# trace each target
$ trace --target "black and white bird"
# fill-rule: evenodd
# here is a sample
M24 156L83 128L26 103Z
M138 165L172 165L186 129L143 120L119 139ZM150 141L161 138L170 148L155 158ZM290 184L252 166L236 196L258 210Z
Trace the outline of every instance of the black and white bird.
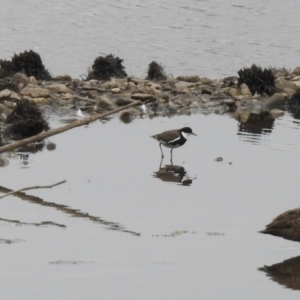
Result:
M190 127L186 127L179 129L175 130L171 130L167 131L151 136L159 142L160 149L161 151L162 157L163 159L164 155L162 150L161 145L163 145L168 148L171 148L170 152L171 154L171 162L172 160L172 152L174 148L176 148L180 147L185 144L187 140L189 135L193 135L197 136L192 130Z

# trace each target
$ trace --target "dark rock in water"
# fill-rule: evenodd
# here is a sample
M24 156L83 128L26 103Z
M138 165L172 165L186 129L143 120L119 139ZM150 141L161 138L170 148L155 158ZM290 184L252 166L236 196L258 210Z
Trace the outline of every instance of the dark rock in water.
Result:
M238 85L241 85L242 83L246 83L250 90L253 96L256 93L260 94L265 93L269 95L273 95L276 91L275 84L275 78L271 69L263 69L254 64L250 67L252 68L248 68L240 69L238 72L239 77L238 81Z
M276 217L272 222L268 224L264 230L260 231L260 233L268 234L284 238L290 240L300 242L300 208L296 208L285 212Z
M56 144L52 142L48 142L46 146L46 147L48 151L52 151L56 149Z
M24 72L28 77L33 75L36 79L45 80L50 80L53 78L50 74L45 68L42 62L40 55L35 52L31 50L29 51L25 51L19 54L14 54L11 61L5 60L0 60L0 78L3 78L11 76L18 72Z
M124 78L128 76L123 65L122 64L123 60L118 57L113 55L114 54L111 54L104 57L100 56L95 59L91 69L89 71L86 80L90 80L94 79L99 80L108 80L112 77L120 78Z
M155 61L153 61L149 64L148 69L148 74L146 78L148 80L165 80L167 77L165 72L162 66Z
M125 110L120 113L119 117L122 122L126 124L127 124L131 123L134 118L136 113L135 112L135 111L131 109L129 110Z
M12 124L7 129L5 133L12 138L16 139L20 139L25 138L36 135L40 133L45 130L47 131L49 128L48 122L44 119L42 113L39 109L37 105L26 100L21 100L17 105L17 106L7 118L6 121L7 124Z

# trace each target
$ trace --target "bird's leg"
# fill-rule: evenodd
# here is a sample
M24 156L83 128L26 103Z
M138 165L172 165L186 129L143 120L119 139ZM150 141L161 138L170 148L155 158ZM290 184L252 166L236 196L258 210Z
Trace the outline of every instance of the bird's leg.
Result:
M172 157L173 159L172 154L173 149L172 147L170 151L171 156L170 160L172 166L173 164Z
M159 168L160 171L162 165L163 159L163 158L162 156Z
M162 150L161 143L159 144L162 156L163 159L164 157L164 155Z

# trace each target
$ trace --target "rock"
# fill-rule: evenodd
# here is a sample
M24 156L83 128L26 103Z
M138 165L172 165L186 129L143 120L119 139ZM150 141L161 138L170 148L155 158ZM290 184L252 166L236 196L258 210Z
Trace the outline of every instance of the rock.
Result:
M162 89L162 88L161 84L155 83L151 83L151 88L156 90L161 91Z
M199 82L200 80L202 81L198 75L193 75L189 76L178 76L176 79L179 81L181 81L193 83Z
M111 78L111 80L106 82L102 84L102 87L110 89L116 88L125 89L125 82L128 82L124 79L119 79Z
M285 88L297 89L297 86L294 82L290 82L284 79L281 79L275 83L275 87L281 90L283 90Z
M10 100L19 101L21 100L21 98L17 93L13 92L12 92L9 98Z
M235 105L235 101L232 99L226 99L222 102L225 104L230 107Z
M214 82L215 81L211 79L206 77L201 77L201 82L204 84L210 84Z
M15 109L17 104L15 102L9 101L5 101L4 99L3 103L7 108L11 109Z
M13 92L7 89L3 89L5 90L0 91L0 100L5 99L11 98L10 97L12 93Z
M141 101L150 100L154 100L152 101L156 100L156 96L155 98L154 96L149 94L136 93L132 95L131 98L135 100L143 100Z
M172 86L170 84L164 83L162 84L161 85L162 91L171 91L172 90Z
M157 89L156 89L152 86L148 87L147 87L145 91L147 94L154 95L159 95L161 94L161 90Z
M207 94L203 94L199 96L199 97L202 102L206 102L205 103L210 101L211 99L211 95Z
M129 82L131 82L135 84L136 85L141 84L139 83L146 81L143 79L132 77L128 77L127 80Z
M54 80L57 81L72 81L72 77L71 76L66 74L61 74L63 75L58 75L54 77Z
M132 109L130 109L122 111L119 115L120 120L124 123L127 124L131 122L134 118L136 114L136 111Z
M190 108L198 108L199 107L199 103L197 101L193 101L190 105Z
M291 77L291 81L299 81L300 80L300 76L296 76L292 78Z
M116 105L120 106L124 106L132 103L134 101L132 100L127 98L121 97L122 98L118 98L116 101Z
M250 90L247 85L248 84L242 83L240 86L240 93L243 95L252 96L252 94Z
M48 103L48 100L45 98L42 97L38 98L33 98L29 101L32 103L34 103L38 105L44 105Z
M38 85L38 82L34 76L30 76L29 79L29 83L33 85Z
M218 101L211 101L203 104L203 108L215 107L216 106L220 105L220 102Z
M108 97L104 96L100 96L96 99L97 105L97 107L101 110L110 110L115 108L116 106Z
M270 112L271 115L273 119L280 117L284 115L284 111L283 111L279 109L272 109Z
M35 87L27 87L22 90L21 90L20 94L24 96L29 96L33 98L49 97L50 95L50 94L49 90L45 88Z
M236 98L236 97L241 95L240 91L239 90L239 89L231 87L230 89L229 87L228 93L231 97Z
M265 108L270 111L271 110L275 108L279 108L284 106L285 102L285 97L280 93L276 93L264 101L264 103L263 103Z
M12 112L12 109L7 108L5 105L1 104L0 105L0 115L4 115L2 116L4 120L5 119L6 119L8 115Z
M293 82L299 89L300 85L300 81L293 81Z
M121 93L121 89L119 88L112 88L111 91L113 94L117 94Z
M11 81L12 83L18 85L18 86L22 85L20 86L25 86L29 83L29 79L25 74L18 72L19 73L15 73L12 77Z
M206 86L202 86L201 89L201 94L205 94L212 95L214 91L213 90L211 87Z
M178 110L178 106L174 104L174 103L170 101L171 102L169 102L167 107L170 114L175 114Z
M182 81L180 81L176 83L175 86L177 92L183 92L181 91L187 88L190 88L195 86L195 84L193 83Z
M73 91L67 87L66 86L65 84L59 83L54 83L56 84L46 85L43 87L45 88L51 91L51 92L62 93L73 93Z
M187 95L178 95L172 102L179 107L186 106L190 106L192 102L191 98Z
M283 91L286 95L287 93L287 95L290 99L296 92L296 90L294 89L288 88L284 88Z
M292 74L296 75L300 75L300 67L296 67L292 72Z
M63 93L60 97L61 100L70 101L72 102L76 97L75 95L68 93L64 94Z

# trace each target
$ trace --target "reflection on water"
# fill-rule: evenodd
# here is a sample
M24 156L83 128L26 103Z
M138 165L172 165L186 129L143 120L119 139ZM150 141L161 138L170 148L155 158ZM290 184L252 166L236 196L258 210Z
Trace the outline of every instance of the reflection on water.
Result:
M263 114L257 114L251 113L248 118L246 122L240 122L239 125L239 134L242 133L247 132L245 133L262 134L271 133L274 126L275 119L271 117L269 113Z
M279 284L283 285L288 288L295 290L300 290L300 256L295 257L276 264L269 266L265 266L261 268L257 269L264 272L271 278L271 279Z
M130 233L137 236L141 234L136 232L128 230L123 226L115 222L107 221L102 218L85 213L78 210L65 205L59 204L52 202L48 202L38 197L26 194L22 192L17 192L17 193L12 194L22 200L41 205L42 206L52 207L56 209L73 217L83 218L103 225L107 226L108 229L113 230L117 230L123 232ZM38 225L54 225L62 227L66 226L59 224L49 221L44 222ZM8 193L13 191L4 187L0 186L0 193ZM23 223L19 221L13 221L6 219L0 219L0 220L8 222L12 222L16 223L29 225L31 223Z
M159 168L159 170L155 172L154 173L153 177L160 179L165 182L168 182L179 183L185 186L189 186L192 184L192 180L187 174L187 172L184 167L176 165L170 164L172 165L166 165L163 167L161 167L163 160L162 158Z

